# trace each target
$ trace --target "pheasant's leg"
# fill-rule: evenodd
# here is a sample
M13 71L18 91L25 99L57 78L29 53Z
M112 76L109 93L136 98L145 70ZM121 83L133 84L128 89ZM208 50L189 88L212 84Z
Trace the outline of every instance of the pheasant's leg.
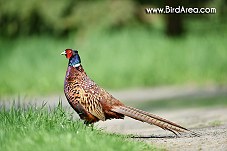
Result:
M87 127L88 126L90 125L90 122L85 120L84 123Z
M94 123L90 124L90 125L92 129L93 132L94 128Z
M87 126L92 128L92 132L94 128L94 123L92 123L88 121L84 121L84 124Z

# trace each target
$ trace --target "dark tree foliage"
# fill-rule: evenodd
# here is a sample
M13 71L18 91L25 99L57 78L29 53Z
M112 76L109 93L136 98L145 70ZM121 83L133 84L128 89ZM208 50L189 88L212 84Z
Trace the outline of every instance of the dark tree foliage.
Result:
M148 24L150 29L152 28L151 23L142 19L147 17L146 16L144 8L148 6L157 7L164 7L165 5L174 6L181 5L191 7L198 7L211 6L212 3L217 8L219 12L217 16L220 16L221 20L225 19L227 0L200 0L196 1L192 0L153 0L155 1L147 0L105 0L101 1L83 0L66 0L62 1L50 0L25 0L21 1L17 0L0 0L0 37L16 37L22 35L30 35L45 34L62 37L67 35L72 32L83 32L90 29L99 30L107 30L115 28L113 27L121 28L130 26L134 23L142 25ZM185 15L165 14L164 16L166 20L166 34L173 36L178 36L183 34L186 30L184 24L184 20L189 16ZM195 15L190 15L190 17L197 16Z
M183 23L184 19L182 15L183 14L166 14L166 34L170 36L179 36L183 34L185 30L184 29ZM180 0L165 0L165 5L172 6L170 7L175 7L175 8L179 6L182 6L182 1Z

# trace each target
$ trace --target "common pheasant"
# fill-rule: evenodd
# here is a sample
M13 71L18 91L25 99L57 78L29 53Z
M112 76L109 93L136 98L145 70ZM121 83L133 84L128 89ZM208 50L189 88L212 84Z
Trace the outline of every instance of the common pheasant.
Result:
M98 86L95 82L90 79L85 72L81 64L81 60L77 50L67 49L60 54L67 56L65 57L69 60L64 83L64 92L67 99L72 108L78 113L81 119L85 121L86 124L91 124L100 120L104 121L108 119L122 119L126 116L130 117L137 120L158 126L163 129L173 132L176 135L182 132L188 132L191 131L181 126L170 121L160 117L144 111L131 107L125 105L102 88Z

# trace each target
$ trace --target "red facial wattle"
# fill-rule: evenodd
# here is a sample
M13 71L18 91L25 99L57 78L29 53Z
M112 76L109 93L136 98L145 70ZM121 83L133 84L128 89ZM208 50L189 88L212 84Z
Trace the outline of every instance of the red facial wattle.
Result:
M66 58L70 59L72 55L72 53L66 53Z
M70 59L73 54L71 49L67 49L65 50L66 54L66 58Z

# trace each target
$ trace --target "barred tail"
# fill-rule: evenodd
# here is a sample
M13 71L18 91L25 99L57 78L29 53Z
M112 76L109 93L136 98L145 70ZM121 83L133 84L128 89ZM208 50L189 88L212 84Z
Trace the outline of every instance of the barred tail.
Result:
M160 117L144 111L131 107L127 106L119 106L115 107L111 110L113 111L124 115L135 119L140 121L145 122L149 124L153 124L160 127L161 128L165 130L171 131L172 132L176 135L181 132L188 132L189 130L177 124Z

